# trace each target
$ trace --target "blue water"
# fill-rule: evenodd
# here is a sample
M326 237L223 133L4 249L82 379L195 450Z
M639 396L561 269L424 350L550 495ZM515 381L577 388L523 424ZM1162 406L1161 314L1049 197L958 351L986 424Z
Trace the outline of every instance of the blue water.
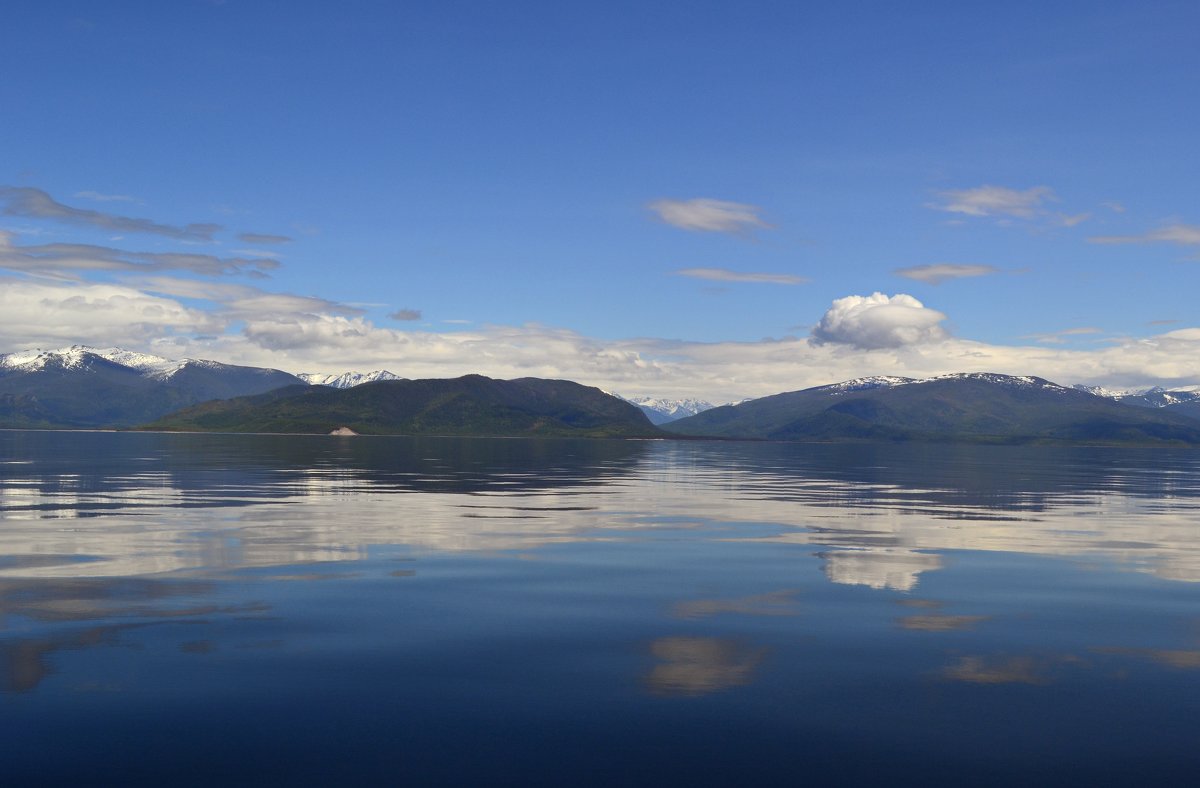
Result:
M1200 454L1187 450L299 437L0 432L0 776L6 784L284 784L543 785L786 784L1192 784L1200 762Z

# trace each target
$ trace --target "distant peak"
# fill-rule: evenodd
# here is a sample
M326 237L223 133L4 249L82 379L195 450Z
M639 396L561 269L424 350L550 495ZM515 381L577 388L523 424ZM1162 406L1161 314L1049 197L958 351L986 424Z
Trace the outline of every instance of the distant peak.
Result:
M321 373L302 373L296 376L312 385L321 385L339 389L351 388L366 383L390 380L405 380L400 376L386 370L377 370L369 372L360 372L354 371L335 374Z

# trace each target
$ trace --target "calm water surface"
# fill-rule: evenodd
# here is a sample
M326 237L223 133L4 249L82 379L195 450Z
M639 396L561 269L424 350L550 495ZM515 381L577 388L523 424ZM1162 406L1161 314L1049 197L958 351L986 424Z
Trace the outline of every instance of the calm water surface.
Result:
M1200 452L1169 450L300 437L0 432L0 777L5 785L52 784L694 784L1193 784L1200 767Z

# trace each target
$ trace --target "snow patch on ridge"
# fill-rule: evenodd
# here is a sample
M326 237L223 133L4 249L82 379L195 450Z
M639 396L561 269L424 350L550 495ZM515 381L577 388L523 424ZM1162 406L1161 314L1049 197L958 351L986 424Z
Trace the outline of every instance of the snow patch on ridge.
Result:
M322 385L340 389L351 388L366 383L387 380L404 380L404 378L386 370L376 370L367 373L351 371L339 374L313 373L301 373L296 376L312 385Z

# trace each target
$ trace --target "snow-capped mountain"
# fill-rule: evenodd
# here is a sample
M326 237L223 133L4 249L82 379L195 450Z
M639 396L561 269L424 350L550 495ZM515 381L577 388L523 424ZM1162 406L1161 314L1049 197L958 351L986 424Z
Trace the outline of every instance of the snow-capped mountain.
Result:
M864 378L765 397L731 407L723 407L664 425L667 431L693 436L783 440L900 440L1022 442L1168 443L1200 445L1200 427L1184 409L1190 402L1158 409L1136 407L1033 376L1015 376L987 373L957 373L918 379L884 377Z
M128 351L118 348L96 349L81 345L74 346L52 350L32 349L0 355L0 369L29 372L43 370L48 366L69 370L85 368L92 359L99 358L143 372L159 374L168 374L185 362L174 362L157 356Z
M0 355L0 427L127 427L150 421L174 410L204 401L263 393L284 386L302 384L300 379L279 370L231 365L200 359L173 360L116 348L97 349L77 344L68 348L26 350Z
M1136 389L1116 390L1078 385L1073 388L1099 396L1135 406L1157 408L1167 407L1184 403L1200 402L1200 385L1169 390L1162 387L1155 387Z
M1032 376L1015 376L992 373L950 373L924 378L912 378L893 376L875 376L859 378L828 385L816 387L812 390L836 394L926 384L939 381L975 381L1014 388L1038 389L1068 391L1072 389Z
M312 385L322 385L340 389L351 388L366 383L388 380L402 380L406 379L387 370L377 370L369 372L347 372L339 374L311 373L301 373L296 376L302 380Z
M712 403L693 398L673 399L668 399L648 397L638 397L630 398L620 397L639 407L647 416L653 424L664 424L678 419L685 418L715 407Z

